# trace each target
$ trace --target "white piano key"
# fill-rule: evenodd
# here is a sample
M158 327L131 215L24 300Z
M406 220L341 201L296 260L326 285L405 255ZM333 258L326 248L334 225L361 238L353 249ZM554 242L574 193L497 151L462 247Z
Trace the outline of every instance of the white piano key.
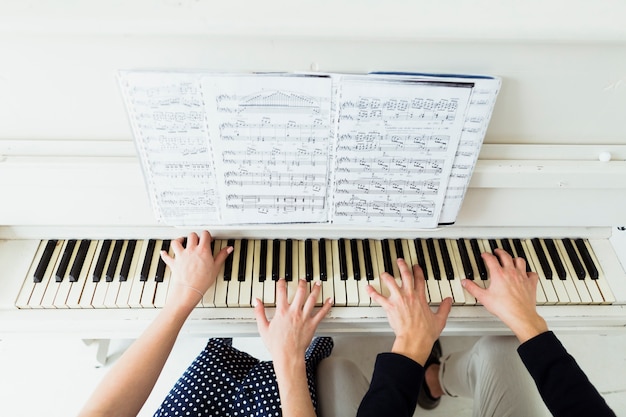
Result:
M380 292L379 293L388 298L390 294L389 289L382 279L381 277L384 271L385 273L384 264L384 260L382 246L382 240L375 240L376 257L377 263L379 270Z
M408 248L408 253L405 253L405 260L410 263L411 269L415 265L422 267L419 263L416 249L414 240L409 240L407 244ZM425 281L424 286L426 299L429 304L431 301L430 295L429 293L429 289Z
M354 266L352 262L352 252L350 242L348 239L344 240L344 244L346 256L347 278L345 282L346 288L346 300L347 306L359 306L359 291L358 287L357 282L354 277Z
M60 250L56 259L56 263L53 270L41 300L38 307L45 308L56 308L55 299L62 284L62 282L56 282L56 272L58 269L62 258L66 250L69 240L62 241Z
M341 280L340 276L339 265L340 264L339 257L339 246L338 248L339 240L332 240L332 248L333 270L333 278L335 294L335 306L346 306L347 302L347 295L346 290L345 281Z
M147 280L145 281L140 303L143 308L154 308L154 299L157 287L157 283L155 279L163 241L162 239L157 239L155 245L154 250L152 256L150 268L148 273Z
M451 240L450 245L451 249L450 254L454 260L456 268L455 278L459 283L463 292L464 302L465 305L476 305L476 301L475 297L470 294L460 283L464 279L466 278L465 273L462 262L461 254L458 248L461 243L456 240ZM465 244L465 242L462 243Z
M373 287L376 291L381 292L380 267L378 263L378 255L377 250L374 239L368 239L368 242L364 241L362 245L369 244L370 258L372 266L373 275L373 279L365 282L360 285L364 286L368 284ZM370 298L370 306L377 305L374 300Z
M106 308L117 308L117 299L121 285L121 281L119 279L120 272L122 267L124 256L128 245L128 241L126 239L122 245L122 249L120 253L120 257L118 260L112 282L110 282L105 297L103 305Z
M137 240L131 263L126 281L121 282L117 298L115 303L118 308L125 308L129 307L129 300L133 286L135 277L138 276L137 269L140 267L141 255L144 243L148 243L141 240Z
M232 254L229 256L232 256L232 268L230 272L230 279L227 284L226 306L231 307L239 307L239 290L240 284L237 278L238 276L240 259L241 257L241 240L235 240Z
M29 303L30 298L34 291L35 286L39 284L34 282L34 274L37 268L39 262L45 250L48 240L42 240L39 245L32 262L29 270L25 278L15 303L16 307L21 308L30 308Z
M213 305L216 307L227 307L228 281L224 281L225 265L224 263L218 273L216 279L215 286L215 290L213 300ZM228 241L224 239L216 240L216 253L218 252L217 248L219 243L220 250L228 246ZM233 256L234 250L233 252L228 256ZM203 300L203 305L207 306L207 305Z
M536 305L543 305L547 304L547 300L542 283L538 281L536 291ZM532 272L536 272L536 268L530 255L525 241L521 239L519 239L521 245L525 255L528 266ZM517 249L511 241L514 254L515 257L522 257L522 253L518 253Z
M262 300L265 306L275 306L276 284L272 279L273 257L273 244L272 240L268 240L267 243L266 271L266 276L263 285L264 285L263 296Z
M80 300L85 288L87 282L89 278L89 273L91 269L98 246L98 241L92 240L86 253L85 260L77 281L72 284L66 303L68 308L80 308Z
M61 251L65 243L64 241L59 240L56 245L47 268L42 278L41 282L36 285L29 300L29 308L43 308L44 298L47 292L52 298L50 299L53 300L59 285L54 284L54 272L55 272L62 253ZM52 307L50 302L46 298L46 306L50 308ZM48 287L50 284L50 291L48 291Z
M388 239L388 244L391 261L391 265L393 270L393 274L392 274L395 279L397 284L401 287L401 277L399 269L397 263L397 254L395 244L393 239Z
M98 257L103 249L104 240L98 240L97 243L90 266L79 302L80 308L93 308L92 304L92 300L97 286L97 282L94 282L93 277L94 271L96 267Z
M592 300L592 304L600 304L604 303L604 298L595 280L591 279L589 272L586 267L583 261L582 262L582 257L576 245L573 244L574 251L575 251L579 259L586 274L584 280L582 280L589 293Z
M324 301L329 298L335 299L335 289L333 265L333 253L332 244L331 240L326 239L324 242L326 258L326 265L327 279L322 281L322 292ZM319 241L318 243L318 249L319 247Z
M207 290L204 294L202 299L198 305L207 308L211 308L215 307L215 298L217 283L217 277L216 280ZM214 239L212 243L213 248L212 251L212 255L214 256L219 253L222 248L222 244L223 240L218 239ZM232 256L232 252L231 254L228 256ZM219 277L219 271L218 274Z
M149 249L149 245L150 239L145 239L140 246L139 244L140 249L138 261L132 281L132 285L130 294L128 299L128 303L129 307L134 308L140 308L142 307L141 303L143 291L145 286L145 281L141 281L141 272L143 268L143 264Z
M431 262L435 262L439 265L440 275L440 280L438 280L441 296L441 300L449 297L453 298L450 282L446 279L445 270L440 247L438 241L435 240L434 245L435 249L436 259L435 260L431 259Z
M251 300L253 301L256 299L263 301L264 293L264 284L261 280L260 273L261 251L261 239L253 240L254 248L253 264L252 273L252 289Z
M76 242L75 246L72 251L69 261L68 266L65 272L61 278L63 280L59 283L59 287L54 298L53 303L54 307L59 308L68 308L66 303L73 283L70 280L70 276L71 268L75 261L80 246L80 242ZM61 253L64 253L67 247L67 240L63 249Z
M247 240L246 261L245 277L244 281L239 283L239 307L252 307L252 294L253 280L254 250L254 240Z
M320 281L320 271L319 248L319 241L314 238L311 242L311 249L312 259L310 260L312 267L313 280L311 282L311 291L313 288L313 286L316 281ZM321 306L325 300L324 293L324 283L322 283L320 290L316 299L316 306ZM305 256L300 259L300 263L306 262ZM304 241L303 241L302 251L304 254ZM306 271L306 264L304 268Z
M467 304L465 297L465 291L461 284L461 280L463 277L462 267L460 259L456 257L457 252L456 243L454 240L446 239L445 241L454 275L454 279L448 281L452 292L453 300L455 305L463 305Z
M549 267L552 272L552 283L554 287L556 293L559 300L558 304L570 304L570 296L567 291L563 282L563 281L558 278L557 273L549 254L544 239L540 239L541 246L548 262Z
M111 260L114 248L116 242L112 241L110 246L108 252L102 273L99 281L96 285L95 291L91 303L94 308L105 308L105 303L106 295L108 290L112 283L107 281L105 277Z
M595 282L602 295L604 300L603 304L610 304L615 302L615 298L612 292L604 274L601 266L589 242L587 241L584 242L588 252L592 259L598 271L598 278L595 280L590 280Z
M364 241L360 239L357 242L357 250L358 254L359 268L360 280L356 281L358 292L359 302L359 306L368 307L371 305L371 299L367 293L366 286L368 282L366 276L365 259L363 249Z
M164 307L167 300L167 296L168 294L171 281L171 270L167 265L164 270L162 282L158 282L155 294L154 302L154 306L160 308ZM169 256L175 256L170 242L170 246L168 252ZM119 267L117 273L119 276ZM160 253L159 256L160 259Z
M545 305L553 305L557 304L559 300L553 284L551 280L546 279L535 251L530 239L527 239L522 242L525 246L524 249L529 259L532 263L531 267L533 271L537 273L539 277L539 283L542 287L546 298Z
M437 260L432 260L426 244L426 240L421 240L420 244L421 244L422 253L424 254L424 261L426 264L427 272L429 275L426 280L426 284L430 298L429 301L430 304L436 305L440 304L443 299L443 295L440 287L438 281L434 278L433 273L432 264Z
M579 297L578 302L584 304L592 304L592 299L590 293L585 284L584 280L581 280L576 276L574 268L570 260L564 245L560 239L555 239L555 244L560 255L563 265L566 270L569 279L575 287Z
M298 288L298 284L300 279L305 279L305 276L300 276L299 271L299 257L298 248L299 244L297 240L292 240L292 269L291 271L292 277L291 281L287 281L287 286L288 300L290 304L293 300L293 299ZM285 240L285 248L287 243ZM285 249L285 256L287 255ZM286 261L285 266L286 268Z

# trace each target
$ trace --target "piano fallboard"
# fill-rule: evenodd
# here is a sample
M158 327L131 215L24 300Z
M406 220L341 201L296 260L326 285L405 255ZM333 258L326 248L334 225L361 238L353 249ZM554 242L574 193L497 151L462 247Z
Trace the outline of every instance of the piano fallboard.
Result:
M42 334L75 336L90 338L136 337L158 312L159 308L47 308L16 308L15 302L34 260L34 255L42 239L0 239L0 336ZM592 232L587 239L614 297L611 305L539 305L538 310L546 319L552 329L562 332L579 332L602 333L626 331L626 275L610 240L601 233ZM183 329L183 334L203 336L216 335L253 335L257 333L252 308L230 306L223 308L196 308ZM319 334L361 334L370 333L391 334L384 311L379 306L335 306L319 328ZM444 334L499 334L508 332L506 328L480 305L463 304L453 306ZM496 235L473 232L466 235L493 239ZM159 237L170 238L181 235L181 231L175 230ZM521 236L514 231L506 236Z

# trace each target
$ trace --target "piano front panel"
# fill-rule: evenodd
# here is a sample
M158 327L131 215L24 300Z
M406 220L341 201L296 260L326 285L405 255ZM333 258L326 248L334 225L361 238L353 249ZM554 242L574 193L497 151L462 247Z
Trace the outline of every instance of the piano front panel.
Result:
M299 279L306 279L310 285L321 280L322 290L317 302L319 306L327 298L334 298L335 307L371 307L376 305L365 292L366 282L384 294L390 294L380 276L386 270L400 283L400 274L395 260L403 257L410 265L419 264L424 271L428 302L435 306L447 297L452 297L455 306L475 306L478 302L459 285L465 276L485 288L489 286L489 278L480 254L502 247L513 256L525 257L529 270L537 272L540 278L537 293L537 305L590 305L615 303L615 298L589 241L585 239L558 238L436 239L322 239L218 239L213 242L214 253L227 246L233 246L234 250L218 273L216 282L198 304L198 308L218 308L251 307L257 297L270 307L275 304L275 283L278 278L286 278L289 298L293 297ZM172 274L159 255L162 249L172 254L169 239L67 240L40 240L28 258L32 260L15 300L15 306L20 309L127 309L164 307Z

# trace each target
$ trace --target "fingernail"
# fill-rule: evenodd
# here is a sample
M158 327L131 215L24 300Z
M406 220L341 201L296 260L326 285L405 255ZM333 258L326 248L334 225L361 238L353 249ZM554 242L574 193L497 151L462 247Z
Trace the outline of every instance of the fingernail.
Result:
M227 253L229 254L233 252L234 248L231 246L230 245L227 249Z
M334 305L334 298L329 298L328 302L330 303L328 304Z
M466 285L466 279L462 279L461 282L461 284L464 288Z
M315 281L315 283L314 284L319 287L320 285L321 287L321 281Z

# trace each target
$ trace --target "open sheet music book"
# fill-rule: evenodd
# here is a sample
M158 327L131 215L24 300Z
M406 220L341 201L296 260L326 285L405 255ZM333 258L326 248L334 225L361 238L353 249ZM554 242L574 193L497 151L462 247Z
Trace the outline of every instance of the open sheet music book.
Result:
M205 72L143 71L120 71L119 79L153 208L159 220L172 226L198 226L222 224L303 223L331 223L341 225L368 225L410 228L432 228L441 223L453 223L458 213L483 141L501 83L497 77L383 73L366 75L277 73L257 74L229 74Z

